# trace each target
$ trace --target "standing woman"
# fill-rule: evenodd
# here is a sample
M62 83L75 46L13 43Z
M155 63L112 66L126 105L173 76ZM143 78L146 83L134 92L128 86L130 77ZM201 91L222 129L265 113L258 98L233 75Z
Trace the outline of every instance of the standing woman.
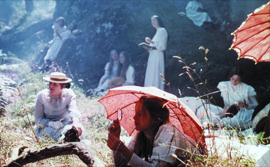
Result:
M145 87L150 86L154 86L160 89L164 90L164 87L163 80L160 75L160 74L165 75L164 58L164 52L166 48L168 39L168 34L160 17L159 17L155 15L151 17L151 21L152 25L156 30L156 34L154 36L152 40L148 37L145 38L145 41L152 47L143 46L145 49L149 51L149 55L144 84Z
M98 92L102 91L106 91L108 89L108 85L109 81L117 75L117 71L119 63L118 54L116 50L114 48L110 53L110 60L106 65L104 69L105 71L104 75L100 79L98 87L96 89L95 88L93 93L95 96Z

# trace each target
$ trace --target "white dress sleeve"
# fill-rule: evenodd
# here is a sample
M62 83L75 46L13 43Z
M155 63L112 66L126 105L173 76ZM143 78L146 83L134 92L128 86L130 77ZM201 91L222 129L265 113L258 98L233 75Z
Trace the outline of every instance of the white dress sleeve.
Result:
M220 91L221 93L221 97L222 97L224 102L224 106L230 106L230 105L228 101L229 96L228 93L229 90L228 85L228 81L222 81L221 83L220 81L217 87Z
M35 119L36 123L35 121L36 125L44 126L43 127L43 128L47 126L47 125L50 120L51 119L48 119L44 118L45 113L44 112L44 106L41 101L42 99L42 97L43 95L41 91L37 96L37 98L35 108Z
M69 96L71 96L70 102L67 107L68 111L70 112L69 115L73 118L71 119L76 118L80 119L81 117L81 113L78 111L76 103L76 96L74 92L70 89L67 89L68 95Z
M109 70L109 66L110 62L108 62L105 66L104 71L105 69L105 72L102 78L106 78L105 79L109 77L110 75Z
M255 109L255 108L258 104L256 97L256 93L253 87L249 86L248 87L248 97L246 102L248 105L248 107L246 108L251 109Z
M127 70L126 73L126 80L124 84L125 85L133 85L134 83L134 79L135 77L134 72L134 68L130 65Z
M153 39L154 43L154 47L155 46L157 50L162 51L166 50L168 36L167 32L165 28L159 27L161 28L158 28L156 33L157 33Z
M71 34L72 35L70 30L67 30L63 32L59 35L62 37L62 41L64 41L70 38Z

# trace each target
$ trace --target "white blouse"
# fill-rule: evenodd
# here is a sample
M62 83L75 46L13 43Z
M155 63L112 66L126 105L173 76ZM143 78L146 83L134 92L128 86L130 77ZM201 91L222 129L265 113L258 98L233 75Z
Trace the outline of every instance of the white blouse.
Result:
M128 164L135 167L154 167L158 166L160 167L162 166L166 167L170 165L174 165L176 161L176 160L172 155L172 154L176 154L179 158L184 157L185 150L193 151L195 150L196 142L192 139L184 134L181 134L173 125L169 124L163 124L159 129L154 139L152 156L150 157L149 161L153 162L151 163L147 162L139 157L134 153L133 154ZM128 146L130 150L134 151L135 143L135 137L133 137L130 142Z
M135 78L134 69L130 64L126 72L126 80L124 84L122 85L134 85L135 81L134 82Z
M217 88L220 89L221 93L222 98L223 96L224 106L227 107L237 103L238 101L242 101L242 103L244 99L246 102L247 105L248 103L247 109L255 109L255 108L258 104L257 100L256 99L256 93L253 87L250 86L242 82L235 86L232 85L230 81L223 81L218 84Z
M230 81L224 81L219 83L217 87L219 88L221 92L221 96L223 97L225 107L228 107L232 105L237 103L238 101L242 101L242 103L245 99L247 105L249 105L245 108L240 108L239 112L232 118L222 118L222 126L233 127L238 127L242 129L246 129L252 126L252 120L251 122L253 111L254 113L254 109L258 104L258 103L256 99L256 93L253 87L241 82L237 85L233 86Z

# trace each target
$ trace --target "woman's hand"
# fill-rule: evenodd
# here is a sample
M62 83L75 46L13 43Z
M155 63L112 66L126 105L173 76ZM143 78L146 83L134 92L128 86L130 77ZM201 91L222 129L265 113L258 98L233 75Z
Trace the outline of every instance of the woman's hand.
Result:
M122 143L120 139L114 135L110 133L108 133L108 135L107 146L112 150L117 151Z
M48 124L48 126L53 127L55 129L59 129L63 127L64 125L59 121L50 121Z
M145 40L147 43L150 43L154 44L154 42L148 37L146 37Z
M114 120L113 123L112 122L108 129L109 133L109 134L113 135L118 138L120 137L121 129L120 123L118 119L116 120Z
M78 131L78 135L79 137L82 133L82 127L80 126L83 126L79 123L79 119L77 118L73 118L73 122L72 125L75 129L76 127L77 133Z
M221 114L221 118L225 117L226 115L226 113L229 107L224 107L222 113Z
M73 127L77 130L78 134L79 137L82 133L82 127L81 129L80 125L74 125L73 123Z
M247 108L248 105L247 105L245 100L244 99L242 103L242 101L238 101L237 103L238 107L243 108L243 107Z
M150 50L150 48L146 46L141 46L148 51Z
M118 151L123 155L125 159L129 162L133 154L133 153L129 148L125 146L123 142L118 138L110 133L108 133L108 136L107 145L111 150Z

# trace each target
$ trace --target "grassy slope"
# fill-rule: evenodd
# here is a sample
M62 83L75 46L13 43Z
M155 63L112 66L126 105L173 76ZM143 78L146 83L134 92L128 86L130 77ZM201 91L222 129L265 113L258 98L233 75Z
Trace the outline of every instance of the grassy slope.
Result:
M22 94L23 99L19 97L14 98L14 102L6 107L6 116L0 117L0 165L7 163L13 158L17 156L12 155L12 151L22 145L34 150L40 149L55 143L54 141L42 140L37 143L26 115L28 114L31 124L34 125L34 111L36 95L38 92L46 87L46 83L42 81L43 73L32 74L34 73L28 74L28 70L25 65L21 70L18 83L23 79L23 84L19 87ZM86 129L86 139L92 142L90 150L94 152L107 166L112 166L111 152L106 144L107 136L107 129L111 121L106 119L106 112L102 105L97 102L98 98L85 97L82 90L77 87L71 88L74 90L77 96L77 105L82 114L82 122ZM222 160L218 156L211 156L198 158L189 165L192 166L205 166L206 164L209 166L254 166L254 162L248 159L240 158L236 158L229 160ZM87 166L76 156L70 155L68 156L61 156L52 158L26 165L27 166ZM125 132L121 135L127 136Z

